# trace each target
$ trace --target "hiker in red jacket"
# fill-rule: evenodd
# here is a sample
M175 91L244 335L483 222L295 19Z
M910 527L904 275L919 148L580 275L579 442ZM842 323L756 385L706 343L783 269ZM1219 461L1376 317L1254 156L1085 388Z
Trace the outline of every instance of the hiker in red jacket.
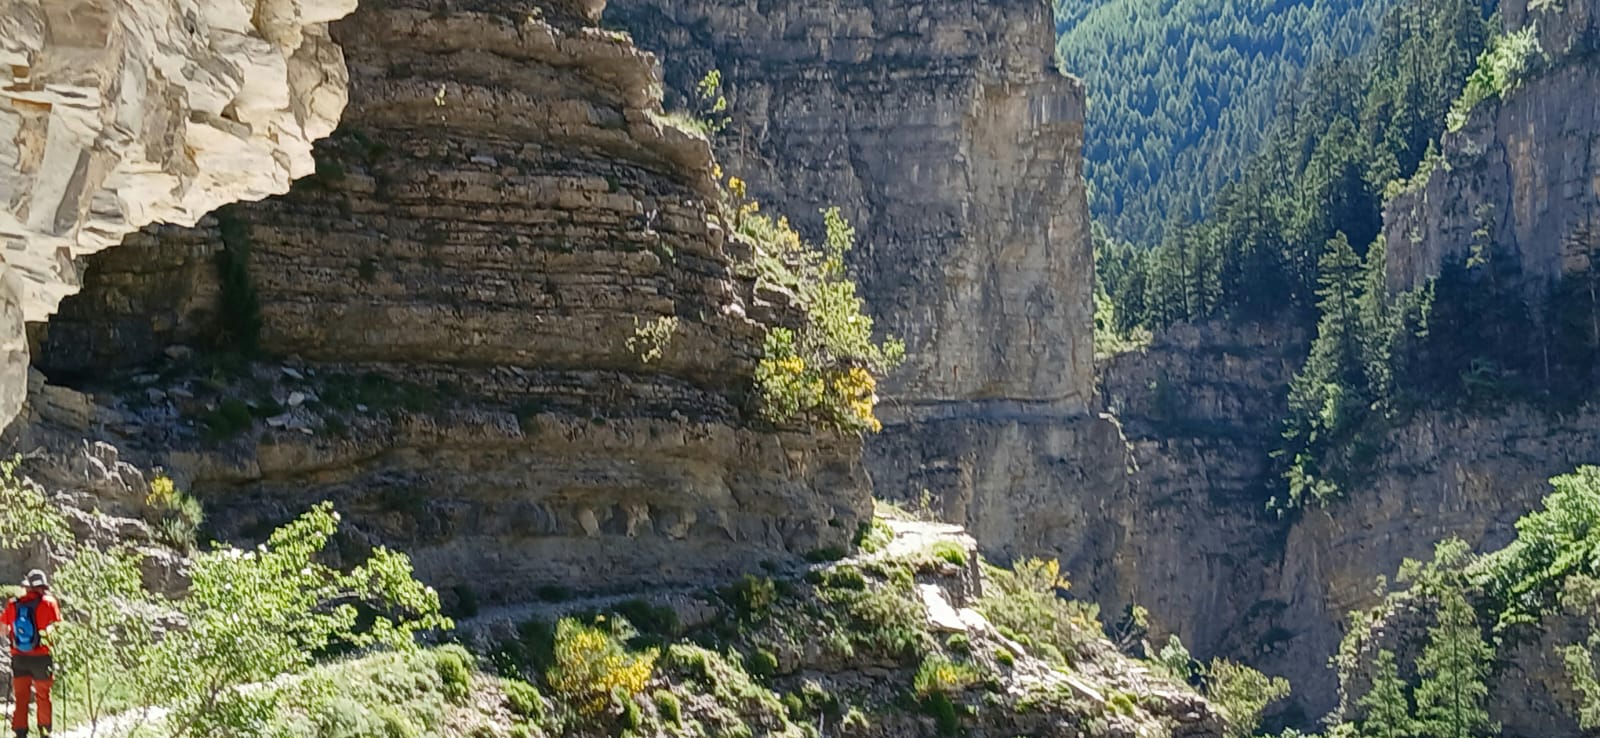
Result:
M54 598L48 594L48 581L43 571L35 569L29 573L23 583L27 591L20 597L8 601L0 618L10 642L11 664L15 702L12 725L16 738L27 738L29 731L28 724L30 696L37 697L37 722L42 736L50 737L52 722L51 688L53 684L53 660L45 640L50 629L60 618L59 606Z

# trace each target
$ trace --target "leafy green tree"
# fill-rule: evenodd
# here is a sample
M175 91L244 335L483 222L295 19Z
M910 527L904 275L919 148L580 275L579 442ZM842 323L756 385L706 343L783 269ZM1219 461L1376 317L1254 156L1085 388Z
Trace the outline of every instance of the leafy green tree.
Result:
M1588 730L1600 729L1600 683L1595 666L1596 654L1600 654L1600 581L1589 575L1575 575L1568 579L1562 598L1562 605L1569 611L1583 614L1588 620L1588 633L1583 642L1565 646L1559 649L1574 690L1579 698L1574 712L1581 728Z
M1407 685L1399 678L1395 655L1391 650L1381 650L1374 665L1371 689L1358 702L1365 712L1365 719L1361 721L1360 734L1363 738L1406 738L1414 734L1414 726L1406 690Z
M51 646L59 654L68 691L80 699L93 726L115 709L129 709L135 728L157 722L169 738L221 735L248 738L262 734L277 708L271 692L256 686L310 668L318 654L337 643L362 648L412 649L419 631L449 627L436 593L415 580L406 556L380 548L361 566L343 573L318 562L337 526L338 517L326 502L274 532L265 544L249 552L227 547L193 553L188 562L189 587L181 596L167 597L144 588L140 567L141 555L128 547L96 548L72 538L60 508L38 487L14 475L13 465L0 468L0 547L49 542L59 563L55 584L64 618L50 633ZM325 691L305 698L332 699ZM318 705L301 705L313 713Z
M1600 467L1582 466L1571 473L1550 479L1552 490L1543 500L1543 509L1531 512L1516 522L1517 537L1510 545L1482 559L1476 570L1486 592L1500 613L1497 632L1518 625L1533 624L1555 605L1569 577L1592 572L1600 552Z
M1207 697L1220 706L1227 719L1224 735L1228 738L1249 738L1259 727L1262 715L1268 705L1290 695L1290 686L1286 679L1268 676L1246 666L1222 659L1213 659L1208 670Z
M1498 732L1498 727L1492 724L1484 705L1488 694L1486 680L1494 650L1484 639L1475 615L1461 586L1447 586L1440 591L1436 625L1429 629L1429 641L1417 663L1422 679L1415 693L1418 717L1418 733L1426 738L1469 738Z

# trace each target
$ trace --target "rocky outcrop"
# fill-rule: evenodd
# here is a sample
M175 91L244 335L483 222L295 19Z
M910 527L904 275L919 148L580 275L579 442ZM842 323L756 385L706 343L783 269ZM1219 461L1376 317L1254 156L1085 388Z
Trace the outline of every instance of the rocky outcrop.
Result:
M732 124L718 137L728 171L748 181L754 197L796 215L800 227L820 234L819 208L837 204L861 232L850 266L882 327L907 340L908 362L886 386L885 422L971 414L988 402L1006 401L1053 414L1083 415L1092 401L1092 259L1082 167L1084 92L1080 82L1056 73L1048 4L1034 0L940 0L936 2L877 0L845 8L796 1L731 3L614 0L607 14L647 48L664 53L668 86L689 106L698 80L710 69L719 69L731 104Z
M332 132L345 103L345 69L341 52L328 36L326 24L351 12L355 0L161 0L134 4L94 0L8 0L0 3L0 63L9 71L8 83L0 87L0 241L7 247L0 271L0 419L10 421L25 396L27 358L22 322L44 320L80 283L75 258L114 246L136 228L157 221L190 224L222 203L257 199L287 190L292 179L312 173L311 142Z
M229 209L191 229L152 229L123 249L90 260L88 288L35 336L45 372L86 384L121 416L107 425L203 499L220 533L247 537L323 498L333 499L353 523L347 554L381 543L408 551L422 576L436 586L469 588L485 601L532 599L537 592L658 586L793 562L814 551L845 548L871 510L858 439L767 425L756 418L751 379L768 327L794 319L795 305L757 300L749 246L728 240L719 225L709 143L662 122L654 58L594 24L597 3L550 3L530 8L483 0L440 10L430 3L393 1L359 11L332 29L350 59L351 97L341 130L316 149L318 173L284 196ZM253 344L274 361L236 362L229 355Z
M1514 255L1523 273L1537 284L1590 269L1588 253L1600 252L1600 151L1595 132L1600 129L1600 100L1592 93L1600 87L1600 4L1592 0L1540 3L1517 0L1503 4L1507 30L1534 27L1544 59L1532 61L1530 72L1505 94L1479 104L1461 130L1444 136L1441 164L1411 190L1390 200L1385 211L1389 287L1396 291L1420 286L1439 272L1445 261L1462 261L1473 246L1490 242Z

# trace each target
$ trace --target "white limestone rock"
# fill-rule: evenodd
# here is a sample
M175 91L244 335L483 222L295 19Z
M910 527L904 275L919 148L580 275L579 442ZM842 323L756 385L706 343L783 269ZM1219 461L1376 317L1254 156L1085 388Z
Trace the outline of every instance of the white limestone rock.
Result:
M348 78L341 52L328 35L327 24L355 10L352 0L0 0L0 279L0 421L9 421L20 407L26 390L26 352L21 323L46 319L80 283L73 259L118 244L127 233L154 221L193 225L202 215L228 202L259 199L286 191L291 181L314 171L310 142L330 134L345 106Z

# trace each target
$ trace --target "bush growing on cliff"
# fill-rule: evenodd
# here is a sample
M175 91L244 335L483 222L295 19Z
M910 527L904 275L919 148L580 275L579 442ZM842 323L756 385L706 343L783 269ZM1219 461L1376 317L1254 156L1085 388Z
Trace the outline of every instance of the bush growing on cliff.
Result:
M879 431L882 424L874 417L877 378L896 367L904 358L904 344L892 337L880 342L873 339L873 319L865 314L854 282L845 275L844 256L854 246L855 232L836 207L823 211L827 232L826 244L820 249L804 245L784 220L774 221L751 210L749 202L736 204L741 231L757 240L759 274L766 281L792 290L805 312L806 322L797 330L774 328L766 338L763 357L756 371L756 381L762 396L762 414L777 424L799 418L844 431ZM737 200L742 200L743 184L735 179L732 188Z
M1488 48L1479 57L1477 66L1468 79L1463 91L1450 110L1448 117L1449 130L1458 131L1464 127L1474 108L1484 101L1502 96L1519 82L1526 72L1539 58L1540 52L1535 25L1531 24L1520 31L1492 37Z
M992 567L985 567L986 586L978 608L1002 633L1048 659L1064 664L1076 658L1078 649L1100 633L1097 605L1063 598L1059 595L1070 587L1070 582L1061 574L1059 563L1053 560L1025 559L1017 562L1010 571Z
M576 710L579 716L591 719L601 715L621 701L629 702L643 691L653 675L658 652L652 649L636 653L630 652L616 635L599 627L584 624L570 618L563 618L556 626L553 656L555 661L545 676L550 688Z
M1262 713L1269 704L1290 695L1290 684L1282 678L1270 678L1251 668L1224 659L1214 659L1208 670L1206 695L1222 709L1227 718L1226 738L1247 738L1253 735L1260 724Z

